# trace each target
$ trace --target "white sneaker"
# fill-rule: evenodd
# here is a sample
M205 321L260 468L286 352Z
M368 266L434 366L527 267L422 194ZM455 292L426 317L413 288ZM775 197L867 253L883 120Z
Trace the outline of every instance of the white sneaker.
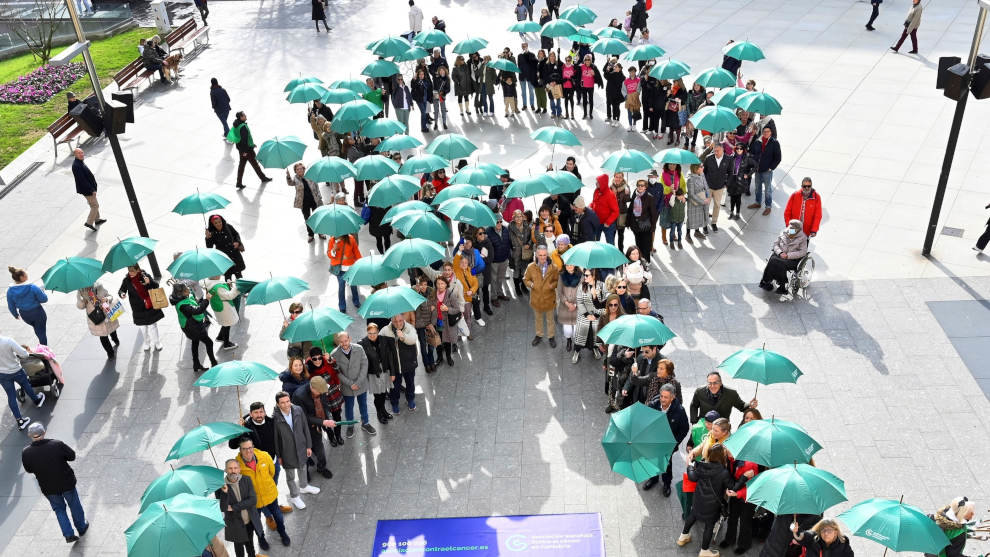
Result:
M143 346L143 350L146 351L150 351L151 347L151 344L149 343L145 343Z
M576 349L572 356L571 360L572 364L576 364L579 361L580 357L580 352Z
M300 488L300 491L305 493L312 494L319 494L321 490L317 487L312 485L307 485L307 486Z
M484 320L479 318L480 319L476 319L475 322L476 323L480 326L484 327L486 324Z
M160 343L156 343L154 347L155 351L160 351L163 349L163 345L159 342Z
M297 496L298 497L290 497L289 502L298 509L302 510L306 508L306 506L301 497Z

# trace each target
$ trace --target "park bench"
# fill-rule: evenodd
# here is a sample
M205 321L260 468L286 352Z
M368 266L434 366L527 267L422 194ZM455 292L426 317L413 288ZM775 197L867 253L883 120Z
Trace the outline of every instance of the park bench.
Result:
M136 89L142 81L149 80L154 76L155 71L149 70L144 67L142 59L138 57L114 75L113 79L119 90L123 90Z
M57 149L59 144L67 143L71 149L71 141L76 138L83 130L70 115L67 113L60 117L47 128L53 139L55 154L55 158L57 161ZM79 142L77 139L77 147Z
M200 45L204 35L207 43L209 39L209 29L207 26L197 27L195 19L190 18L167 35L164 40L170 51L177 51L185 57L185 49L191 46L193 50Z

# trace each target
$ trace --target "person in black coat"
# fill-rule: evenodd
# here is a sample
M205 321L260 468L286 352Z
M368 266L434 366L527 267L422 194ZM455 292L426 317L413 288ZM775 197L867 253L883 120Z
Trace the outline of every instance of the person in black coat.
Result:
M72 171L75 183L76 192L85 198L90 208L89 214L84 225L91 230L96 231L96 225L104 224L107 220L100 217L99 208L99 204L97 200L97 183L93 174L84 163L84 153L82 149L77 148L73 151L75 159L72 165Z
M486 236L491 246L489 253L491 272L493 279L490 289L494 307L500 307L500 302L509 300L505 278L506 270L511 253L511 238L509 230L502 219L498 218L495 225L486 229ZM490 266L486 264L486 271Z
M319 100L314 100L312 105L307 114L307 124L313 118L321 116L325 118L328 122L332 122L334 116L330 107Z
M744 403L736 391L723 386L720 373L712 372L707 375L707 386L698 388L694 394L690 406L691 424L695 423L711 410L715 410L721 417L729 419L733 407L742 412L747 407L756 408L758 404L757 398L752 399L748 404Z
M479 280L479 288L482 299L483 312L490 316L494 314L491 308L491 286L493 279L491 260L495 250L493 243L488 238L486 228L477 228L474 233L474 239L473 243L474 247L482 256L484 263L484 268L482 271L482 276Z
M555 194L548 196L542 200L541 207L548 207L552 215L556 216L559 223L563 231L571 231L574 219L574 212L571 204L572 200L569 200L566 195L560 194Z
M344 446L344 441L341 435L341 427L336 423L340 418L340 409L334 411L329 396L329 386L326 380L321 376L317 376L310 379L309 383L301 385L291 395L291 402L302 409L310 429L313 457L316 461L317 471L326 478L332 478L332 473L327 466L327 462L323 438L324 431L331 440L331 446ZM319 401L321 413L317 413L317 401Z
M540 48L549 51L554 48L554 38L541 35L541 43ZM553 20L552 16L548 8L541 9L541 16L539 20L539 23L541 27ZM548 0L548 5L549 3L553 0Z
M981 235L972 249L978 252L982 252L990 241L990 220L989 218L986 224L986 229ZM986 209L990 209L990 203L984 208Z
M432 106L433 98L433 86L426 70L418 69L416 72L416 76L411 85L411 96L417 107L421 113L421 132L429 133L429 120L428 107Z
M624 89L623 91L625 77L622 66L618 62L618 56L612 58L605 64L604 73L607 115L607 119L611 125L617 126L620 118L620 104L625 101Z
M754 203L750 204L748 208L759 208L762 199L765 205L764 215L769 215L772 204L772 182L773 172L780 163L782 157L779 142L773 138L771 128L767 127L763 129L762 136L753 140L750 147L751 155L757 166Z
M231 109L230 104L230 97L223 87L219 85L217 78L211 78L210 98L213 110L221 122L224 128L223 139L226 139L229 132L229 127L227 120Z
M520 69L519 79L520 83L520 95L522 99L522 106L521 110L526 110L531 107L536 110L535 88L539 80L538 69L538 61L536 56L533 52L529 51L528 43L524 42L521 45L522 51L517 58L517 64Z
M224 538L235 545L235 554L239 557L246 553L250 556L254 555L253 535L257 535L262 546L267 546L257 505L257 497L251 479L241 474L240 465L236 459L228 459L225 464L225 484L213 494L219 501L220 510L223 514L225 523Z
M364 348L368 361L368 372L369 384L368 391L372 393L377 416L380 423L386 424L394 417L387 410L385 405L389 392L389 388L381 388L386 385L391 385L391 378L400 372L394 338L380 336L378 326L370 322L366 330L368 334L358 343Z
M118 292L118 297L129 299L133 321L135 325L143 328L144 343L143 350L150 350L153 345L157 351L162 349L157 324L164 316L163 310L153 307L149 291L159 288L159 283L137 265L128 266L128 272L124 277Z
M663 113L666 94L657 78L650 76L641 81L642 93L642 102L643 118L642 131L653 134L654 139L658 139L660 121Z
M242 278L242 273L246 267L242 255L244 248L237 230L222 217L218 214L212 214L209 219L209 225L206 229L205 234L207 248L215 248L227 255L234 263L224 274L225 281L230 281L232 277Z
M733 161L732 153L726 154L721 144L715 144L712 155L705 158L703 162L703 171L705 179L712 194L711 214L712 230L718 231L717 222L726 192Z
M324 0L311 0L312 6L312 19L315 25L317 33L319 33L319 23L322 22L327 33L329 33L330 29L327 23L326 14L324 8Z
M756 170L756 163L748 154L746 146L738 143L735 147L735 153L731 160L727 185L727 190L730 200L730 210L729 219L740 219L741 198L744 194L749 195L752 176Z
M660 476L655 476L644 482L643 489L648 490L655 486L661 478L663 482L663 497L669 497L671 491L673 455L678 452L679 445L688 435L690 427L687 415L676 393L677 389L672 384L668 383L660 388L658 397L648 402L650 407L665 413L676 443L672 449L671 456L664 471Z
M633 39L637 30L643 31L647 26L647 20L649 16L647 12L645 0L637 0L631 10L630 19L630 28L629 41L631 42Z
M561 4L561 0L546 0L546 4L548 12L554 15L554 17L559 18L560 16L559 9Z
M822 519L809 530L795 533L794 538L805 550L805 555L820 557L854 557L854 553L847 538L842 534L839 524L833 519Z
M572 243L575 246L586 241L595 241L599 238L602 227L597 215L594 211L588 209L583 196L577 196L572 204L575 214L575 221L572 229L573 233L571 237Z
M73 470L68 463L75 460L75 452L63 442L55 439L45 439L46 428L40 422L34 422L28 428L28 434L32 443L22 450L22 465L26 473L34 474L42 492L48 500L57 517L63 535L68 543L77 541L90 528L81 505L76 487L76 478ZM71 513L72 522L66 512L67 504Z
M788 514L774 517L766 540L759 553L759 557L786 557L793 538L791 527L796 515ZM821 519L821 515L797 514L796 519L799 531L809 530Z
M691 541L690 531L695 522L702 521L703 527L701 549L703 553L708 550L712 542L714 527L723 511L727 496L732 496L735 490L740 488L745 484L744 480L736 483L728 469L728 453L720 443L710 446L706 461L695 463L688 467L688 479L697 483L694 493L691 513L686 520L677 544L682 547Z
M725 55L724 55L721 67L732 74L735 78L737 76L741 66L741 60ZM733 44L736 41L732 40L727 41L727 45Z
M626 218L627 228L631 229L634 235L635 243L640 252L641 256L649 264L653 246L655 230L658 218L657 201L647 190L649 185L647 181L642 179L637 181L635 191L628 205Z
M213 349L213 343L209 335L209 319L206 312L211 302L207 299L197 300L190 292L189 288L186 284L176 281L173 285L173 291L169 298L170 303L176 308L181 330L191 342L191 349L195 371L200 372L208 369L201 365L199 357L199 344L204 343L212 367L217 364Z
M239 190L244 189L243 176L246 164L250 163L262 184L266 183L273 180L265 174L256 160L255 146L250 129L246 121L247 117L245 111L240 111L235 114L235 119L231 127L234 134L235 144L238 150L239 158L236 182L235 187Z

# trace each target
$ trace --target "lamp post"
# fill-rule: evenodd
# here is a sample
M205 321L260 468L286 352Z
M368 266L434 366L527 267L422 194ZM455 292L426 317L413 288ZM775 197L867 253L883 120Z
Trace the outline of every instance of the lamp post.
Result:
M89 41L86 40L73 0L66 0L65 4L75 31L77 43L67 48L65 54L52 59L53 64L65 64L81 52L94 90L94 94L104 115L108 113L109 108L104 97L93 60L89 50ZM111 128L107 127L105 133L110 144L133 215L140 235L144 237L149 237L145 222L117 136ZM162 276L154 251L147 256L154 277L159 280Z
M970 93L970 86L984 29L990 7L990 0L978 0L979 12L970 52L967 61L967 72L963 79L950 130L943 162L930 218L922 251L923 256L930 256L950 172L960 131L962 120Z

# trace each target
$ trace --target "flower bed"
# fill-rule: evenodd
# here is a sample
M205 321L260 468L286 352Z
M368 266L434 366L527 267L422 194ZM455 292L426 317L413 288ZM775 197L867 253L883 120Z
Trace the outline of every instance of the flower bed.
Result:
M64 66L45 65L38 68L26 75L21 76L16 80L0 86L0 103L21 104L42 104L86 74L85 66L81 63L72 63Z

